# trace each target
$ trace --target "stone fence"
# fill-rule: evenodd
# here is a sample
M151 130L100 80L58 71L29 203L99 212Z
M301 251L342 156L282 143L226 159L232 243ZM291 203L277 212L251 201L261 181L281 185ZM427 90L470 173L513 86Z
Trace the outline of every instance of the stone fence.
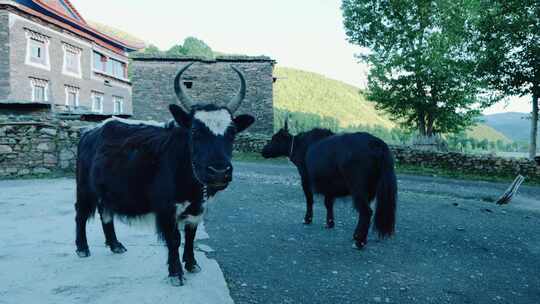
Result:
M488 155L474 155L451 152L436 152L423 149L415 149L405 146L390 146L397 165L406 166L415 166L438 169L442 169L464 173L479 175L490 176L513 177L519 174L536 181L540 181L540 165L534 161L523 158L519 159L511 158L505 158ZM267 141L271 138L263 135L239 135L235 144L238 151L245 152L260 152Z
M17 177L37 175L58 172L74 172L75 165L76 149L80 134L80 130L87 125L78 122L62 121L49 121L38 121L0 122L0 177ZM480 156L449 152L437 152L421 150L400 146L391 146L397 165L415 166L456 171L463 173L491 176L513 176L521 174L530 179L540 181L540 166L533 161L525 159L514 159L489 156ZM270 138L266 135L250 134L239 134L235 143L235 150L241 152L254 152L259 153Z
M396 146L392 146L391 149L397 164L400 165L417 166L437 169L441 169L463 173L488 176L513 177L520 174L531 180L540 181L540 164L528 159L522 158L505 158L488 155L472 155L453 152L440 152L412 149L408 147Z
M73 171L75 166L75 161L76 149L79 137L79 127L71 126L66 123L38 122L32 121L25 122L0 123L0 177L20 177L30 175L35 175L46 174L61 171Z

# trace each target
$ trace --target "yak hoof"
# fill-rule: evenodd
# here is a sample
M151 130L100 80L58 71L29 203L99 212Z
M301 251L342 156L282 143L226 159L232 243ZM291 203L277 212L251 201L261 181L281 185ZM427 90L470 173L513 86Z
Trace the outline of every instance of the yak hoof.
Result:
M312 224L312 218L305 218L303 224L308 225Z
M182 274L179 274L175 275L169 275L169 282L172 286L179 287L184 285L184 280Z
M78 249L76 252L78 256L78 257L83 258L89 257L91 255L89 249L87 248L85 249Z
M110 245L109 246L111 251L116 254L121 254L126 252L128 250L119 242L117 242Z
M333 220L330 220L329 222L328 220L325 226L325 228L330 229L334 228L335 226L335 224Z
M355 241L352 246L352 247L356 249L361 250L366 246L367 242L363 241Z
M185 268L188 272L193 273L199 273L201 271L201 267L197 264L190 264L186 263L185 266Z

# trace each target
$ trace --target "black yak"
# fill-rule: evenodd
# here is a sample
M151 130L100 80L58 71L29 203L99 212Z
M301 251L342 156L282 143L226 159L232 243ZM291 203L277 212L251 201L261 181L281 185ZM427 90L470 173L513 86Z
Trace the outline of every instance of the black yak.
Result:
M86 235L86 222L97 209L100 215L107 246L115 253L122 253L126 251L115 235L113 215L129 218L139 217L151 213L155 214L157 231L168 247L168 271L173 285L183 285L183 271L179 256L181 236L178 226L184 222L185 240L183 259L187 271L197 273L200 269L194 257L193 246L197 226L203 215L206 200L227 187L232 180L232 167L231 162L233 142L236 134L243 131L255 121L251 115L232 116L246 95L246 84L242 72L232 67L241 79L240 91L226 107L217 106L211 103L196 104L186 95L180 82L182 74L191 64L180 69L175 79L175 92L182 106L174 105L168 106L174 120L161 126L151 125L117 119L110 119L83 134L78 145L76 179L77 183L76 212L76 241L77 253L81 258L90 256Z
M357 248L363 248L366 244L372 213L370 204L376 197L377 201L374 225L380 236L384 238L393 234L395 225L395 217L397 194L397 184L392 155L384 141L367 133L335 134L329 130L323 129L316 129L293 136L289 133L286 121L285 126L274 134L270 142L263 148L262 155L266 158L271 158L285 156L296 166L301 177L302 186L306 199L307 208L304 220L304 224L311 224L313 215L313 193L323 194L327 213L326 228L334 228L333 205L336 197L352 196L354 205L359 214L359 220L353 236Z

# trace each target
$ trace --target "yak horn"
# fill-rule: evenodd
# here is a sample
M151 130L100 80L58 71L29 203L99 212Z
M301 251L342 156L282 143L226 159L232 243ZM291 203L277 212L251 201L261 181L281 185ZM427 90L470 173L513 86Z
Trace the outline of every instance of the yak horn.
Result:
M192 62L183 67L178 73L174 81L174 89L181 106L183 107L185 111L190 112L193 105L195 104L193 100L186 93L184 89L184 85L181 82L181 77L184 72L194 63Z
M245 97L246 93L246 82L243 73L234 66L230 67L237 73L240 78L241 84L240 89L236 96L231 100L227 106L227 107L231 113L233 113L237 111Z

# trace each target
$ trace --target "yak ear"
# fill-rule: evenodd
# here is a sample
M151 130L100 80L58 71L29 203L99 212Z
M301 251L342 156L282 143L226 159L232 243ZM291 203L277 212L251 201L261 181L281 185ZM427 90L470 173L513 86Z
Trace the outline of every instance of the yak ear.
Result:
M249 127L255 120L255 119L253 116L249 115L240 115L234 118L234 122L236 127L237 133L239 133L243 131Z
M181 107L175 104L170 104L169 106L169 110L171 113L174 119L179 125L184 127L186 128L190 128L191 126L191 118L189 114L184 111Z

